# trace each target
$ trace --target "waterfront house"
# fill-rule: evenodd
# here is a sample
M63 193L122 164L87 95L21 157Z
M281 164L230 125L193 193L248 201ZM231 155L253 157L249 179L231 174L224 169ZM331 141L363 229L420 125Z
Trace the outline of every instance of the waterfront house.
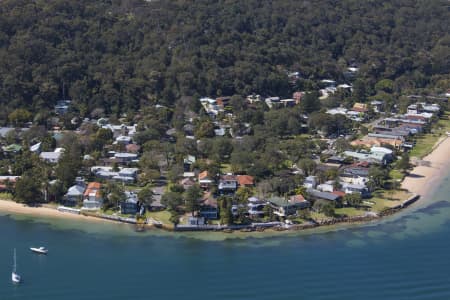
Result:
M90 210L96 210L100 209L103 203L103 199L101 195L101 183L97 182L90 182L84 192L83 199L83 209Z
M21 176L9 176L5 175L7 176L0 176L0 191L9 191L14 187L16 182L20 177Z
M359 194L363 197L369 197L370 195L370 193L368 189L365 185L355 184L342 182L342 190L347 194L355 194L353 193Z
M289 198L275 197L269 198L268 201L273 209L275 214L281 217L285 217L287 216L296 214L297 210L309 207L310 203L301 195L296 195Z
M83 200L84 193L86 188L84 184L81 183L77 183L69 188L67 192L64 197L64 205L67 206L77 206L81 204Z
M120 213L123 214L128 214L135 215L140 209L140 207L137 194L135 192L131 191L125 191L125 195L126 197L124 201L123 201L119 204L120 208Z
M218 219L219 215L218 205L216 200L211 197L206 197L200 205L199 214L199 216L204 218L207 219Z
M233 194L237 189L238 184L237 177L233 175L229 174L220 177L219 182L218 189L220 194Z
M315 189L307 189L307 193L313 198L317 200L321 199L324 200L336 202L340 200L341 198L340 196L333 193L319 191Z
M264 209L267 204L267 202L260 201L258 198L254 197L250 197L248 200L248 212L249 216L254 217L263 217L264 215Z

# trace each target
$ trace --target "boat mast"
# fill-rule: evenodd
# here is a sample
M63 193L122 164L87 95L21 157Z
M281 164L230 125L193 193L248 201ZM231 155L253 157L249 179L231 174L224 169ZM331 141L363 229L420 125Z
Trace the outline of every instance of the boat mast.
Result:
M14 259L13 272L16 273L16 250L14 247Z

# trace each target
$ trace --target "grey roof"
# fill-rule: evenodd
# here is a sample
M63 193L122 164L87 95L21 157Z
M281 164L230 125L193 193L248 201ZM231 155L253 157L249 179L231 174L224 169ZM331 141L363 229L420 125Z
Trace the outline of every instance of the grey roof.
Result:
M47 160L58 160L60 157L62 153L60 152L41 152L40 155L41 158Z
M85 187L80 185L74 185L68 189L67 196L82 196L85 190Z
M313 189L307 189L307 193L314 197L318 198L332 201L336 201L339 197L339 196L332 193L327 192L323 192Z
M4 138L5 138L7 134L11 131L13 131L16 129L12 127L0 127L0 136Z

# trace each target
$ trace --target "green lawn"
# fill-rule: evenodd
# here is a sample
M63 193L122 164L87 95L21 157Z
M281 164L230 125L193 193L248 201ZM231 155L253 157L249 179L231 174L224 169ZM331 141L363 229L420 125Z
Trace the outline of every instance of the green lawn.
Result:
M422 158L431 152L434 146L440 138L446 135L446 132L450 132L450 111L446 111L437 123L433 125L431 133L427 134L422 134L417 136L416 143L410 154L411 157L417 157Z
M396 190L392 192L390 191L378 191L374 192L374 195L369 201L374 203L371 210L375 212L380 212L385 209L394 207L400 204L413 194L402 190Z
M149 211L145 213L147 218L152 218L163 223L165 225L169 225L173 224L169 220L171 216L170 212L166 211L150 212Z
M353 207L345 207L343 208L336 208L335 210L335 214L338 216L346 216L350 217L357 216L361 216L365 214L367 212Z

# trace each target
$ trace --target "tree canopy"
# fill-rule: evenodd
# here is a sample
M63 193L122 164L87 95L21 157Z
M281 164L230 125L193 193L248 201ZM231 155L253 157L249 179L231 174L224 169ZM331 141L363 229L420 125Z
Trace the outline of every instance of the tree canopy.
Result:
M136 110L149 104L159 103L171 106L184 96L208 95L212 96L260 94L286 96L296 89L313 90L313 80L326 78L343 79L349 65L358 64L360 72L354 86L354 97L361 101L377 91L384 92L397 91L407 88L424 88L430 86L446 86L450 67L450 42L447 0L430 1L408 0L382 1L323 0L313 1L236 1L152 1L130 0L106 1L69 0L27 1L6 0L0 2L0 103L5 109L0 112L0 118L18 125L31 119L28 110L44 112L61 99L71 99L74 108L82 118L95 111L116 115ZM310 113L320 108L314 94L306 96L301 109ZM299 71L301 76L293 86L289 84L288 71ZM241 109L236 97L231 103L232 109Z

